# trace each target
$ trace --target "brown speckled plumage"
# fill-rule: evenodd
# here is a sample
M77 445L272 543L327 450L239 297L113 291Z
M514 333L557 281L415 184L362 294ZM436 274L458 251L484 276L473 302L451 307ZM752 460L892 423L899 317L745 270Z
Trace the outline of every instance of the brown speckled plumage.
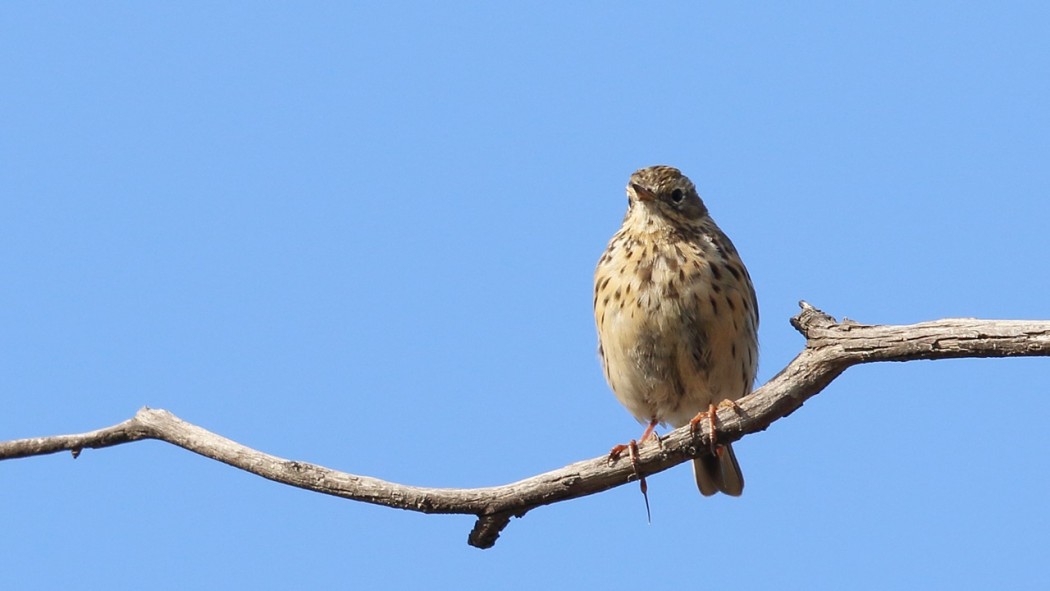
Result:
M606 378L618 399L639 421L664 423L679 428L712 406L749 394L757 371L758 306L750 278L731 241L712 220L693 183L678 170L668 166L654 166L634 172L627 186L629 207L620 230L613 236L595 271L594 305L600 353ZM742 492L743 480L732 448L727 445L720 457L707 457L694 461L697 484L704 495L720 492L736 496Z

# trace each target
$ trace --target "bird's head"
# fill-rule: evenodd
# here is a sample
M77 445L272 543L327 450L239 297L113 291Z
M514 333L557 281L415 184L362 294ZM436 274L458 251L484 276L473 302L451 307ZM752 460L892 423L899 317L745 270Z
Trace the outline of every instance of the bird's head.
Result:
M669 166L658 165L640 169L632 174L627 186L627 193L629 202L628 217L639 216L639 220L659 220L675 226L692 225L707 215L707 209L697 192L694 183L677 169Z

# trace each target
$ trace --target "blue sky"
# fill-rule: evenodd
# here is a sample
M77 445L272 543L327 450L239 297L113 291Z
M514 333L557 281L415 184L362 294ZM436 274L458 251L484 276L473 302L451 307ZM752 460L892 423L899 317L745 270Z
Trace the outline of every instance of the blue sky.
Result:
M804 344L787 322L801 300L865 323L906 323L949 316L1050 319L1050 165L1050 8L1035 2L974 6L948 2L563 4L265 3L98 3L8 3L0 11L0 386L0 439L84 431L116 423L148 404L269 453L408 484L465 487L505 483L603 453L641 430L603 384L590 307L593 265L623 216L626 177L639 166L677 165L694 179L715 218L738 246L754 278L762 312L760 382L775 374ZM634 485L541 509L513 522L492 551L468 548L469 516L426 516L359 504L283 487L156 442L0 463L0 587L14 589L137 588L144 577L156 589L365 587L642 589L669 584L700 588L1043 588L1047 587L1049 359L924 361L853 368L795 414L736 446L749 486L741 499L698 497L687 466L650 478L651 526Z

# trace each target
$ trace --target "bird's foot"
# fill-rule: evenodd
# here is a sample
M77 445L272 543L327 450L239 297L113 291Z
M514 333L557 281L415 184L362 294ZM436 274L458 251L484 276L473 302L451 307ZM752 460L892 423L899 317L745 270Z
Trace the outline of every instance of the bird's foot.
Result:
M639 469L639 455L638 442L632 438L629 443L615 445L610 452L608 459L610 463L614 462L620 458L624 451L627 451L633 468L640 485L640 489L644 499L647 515L647 519L651 524L651 513L647 493L647 483L645 477L641 473Z
M654 437L662 448L662 439L654 432L655 427L658 423L657 419L652 419L643 432L642 436L637 440L632 440L627 444L619 444L613 447L610 452L608 458L608 462L614 462L619 459L623 452L628 450L632 445L637 449L637 444L643 444L649 438Z
M716 427L717 409L715 405L710 403L708 410L700 412L689 422L691 434L695 435L699 430L699 423L705 420L709 421L710 433L710 441L711 451L716 457L720 455L721 448L717 443Z
M736 414L740 416L746 416L746 412L744 410L735 400L729 399L725 399L719 403L718 408L720 409L725 408L729 408Z

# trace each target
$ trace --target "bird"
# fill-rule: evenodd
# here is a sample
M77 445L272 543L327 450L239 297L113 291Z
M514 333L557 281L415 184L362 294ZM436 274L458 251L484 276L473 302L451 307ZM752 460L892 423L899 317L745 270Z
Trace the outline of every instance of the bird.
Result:
M753 283L734 245L712 219L693 182L676 167L660 165L639 169L630 176L627 186L628 209L620 227L597 262L594 278L594 309L603 373L615 396L639 422L648 425L640 440L643 444L658 423L676 428L708 419L713 424L717 406L731 404L750 392L757 374L759 313ZM743 493L744 480L732 446L727 444L693 460L695 480L700 493L706 497L721 492L734 497Z

